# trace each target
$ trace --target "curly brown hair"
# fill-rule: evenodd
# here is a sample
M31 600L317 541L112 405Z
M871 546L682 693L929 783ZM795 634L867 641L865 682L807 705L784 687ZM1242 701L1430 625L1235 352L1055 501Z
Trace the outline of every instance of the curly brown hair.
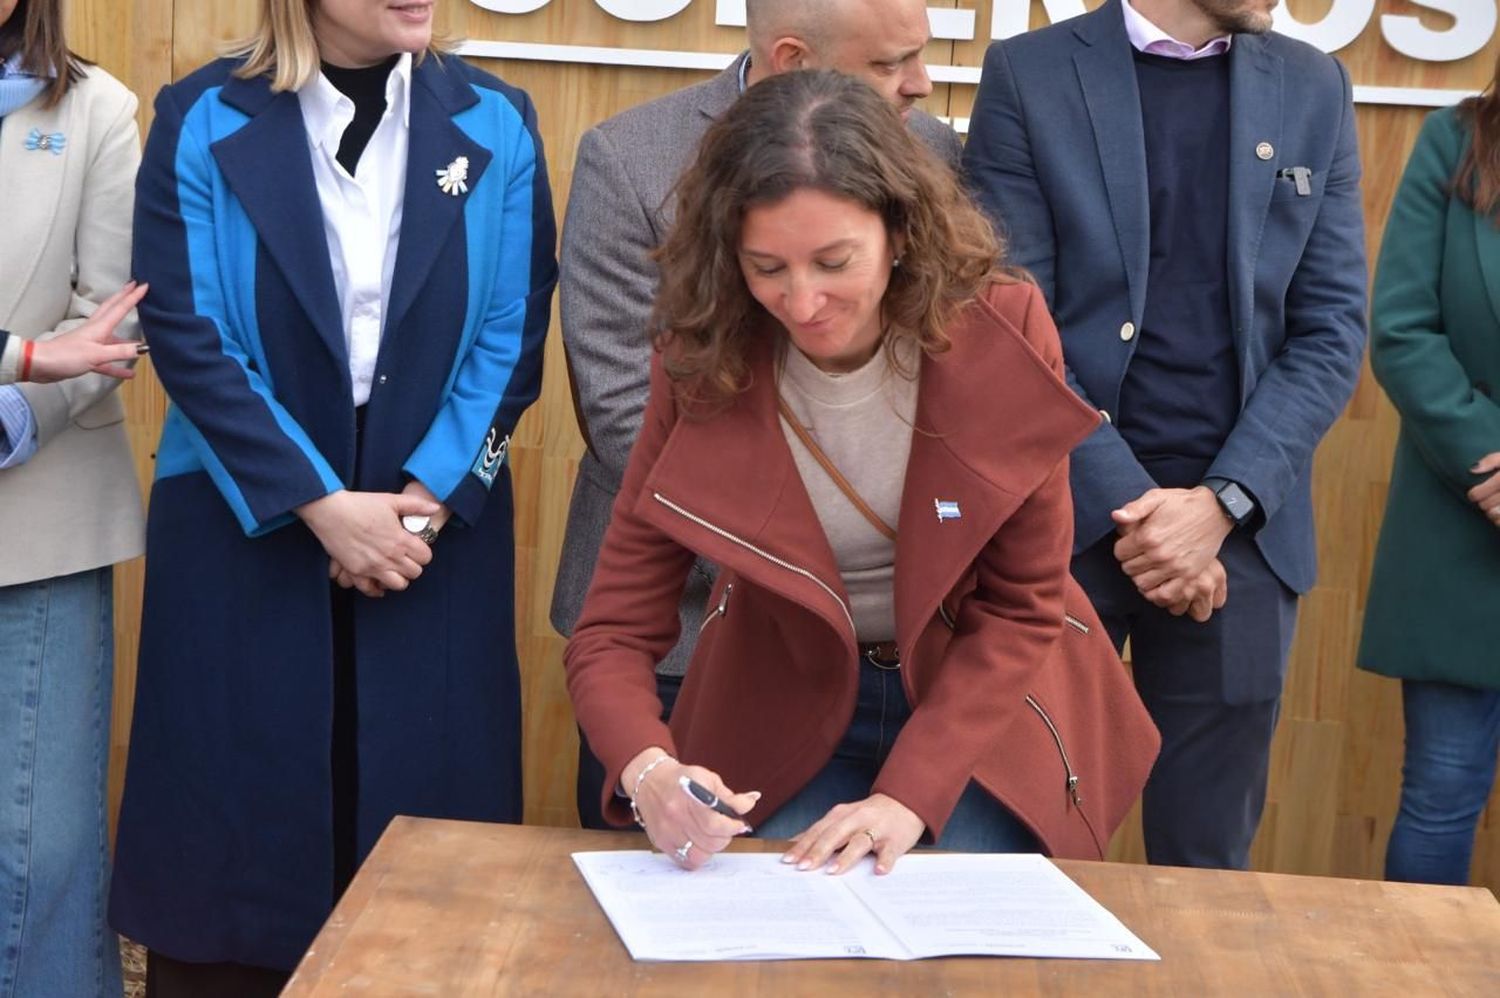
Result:
M926 353L942 352L950 345L946 329L959 310L976 298L992 281L1025 279L1001 266L1002 246L991 224L969 199L950 167L915 139L894 108L861 80L832 71L798 71L776 75L750 88L704 136L695 162L676 183L676 221L654 256L662 276L651 327L679 402L693 409L720 407L749 386L749 352L761 330L779 328L747 289L739 258L742 223L750 207L778 202L799 189L815 189L850 200L880 215L893 239L904 243L901 266L893 271L882 305L889 332L883 340L888 359L894 364L896 342L910 338Z

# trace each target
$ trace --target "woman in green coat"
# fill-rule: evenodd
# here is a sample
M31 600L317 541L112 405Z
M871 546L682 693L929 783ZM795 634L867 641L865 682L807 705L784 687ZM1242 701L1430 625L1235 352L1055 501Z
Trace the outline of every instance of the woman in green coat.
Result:
M1477 824L1494 782L1500 735L1500 659L1487 626L1500 606L1500 406L1494 399L1500 384L1500 96L1493 81L1481 96L1429 115L1411 155L1387 224L1375 282L1372 315L1372 367L1402 417L1388 501L1378 545L1358 661L1367 670L1401 679L1406 733L1401 802L1385 858L1388 880L1466 884Z

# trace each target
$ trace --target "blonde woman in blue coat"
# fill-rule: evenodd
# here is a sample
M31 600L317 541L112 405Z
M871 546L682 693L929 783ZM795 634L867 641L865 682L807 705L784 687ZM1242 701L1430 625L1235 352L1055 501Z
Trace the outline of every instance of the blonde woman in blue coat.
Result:
M373 0L261 0L263 27L236 57L217 61L160 92L138 187L135 272L152 287L140 310L155 365L173 403L162 432L148 525L148 560L138 688L110 907L117 928L148 946L151 995L275 994L388 821L397 813L495 821L521 820L520 703L514 632L512 507L506 457L508 435L537 393L555 269L552 209L533 107L524 93L432 47L432 2Z

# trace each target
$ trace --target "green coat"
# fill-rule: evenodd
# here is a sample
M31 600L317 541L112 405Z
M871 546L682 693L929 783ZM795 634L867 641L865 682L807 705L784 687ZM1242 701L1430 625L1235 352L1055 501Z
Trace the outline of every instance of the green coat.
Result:
M1399 411L1401 422L1388 500L1377 548L1358 661L1361 668L1392 676L1500 689L1500 650L1489 628L1500 608L1500 532L1464 494L1482 479L1468 470L1483 455L1500 449L1500 407L1493 398L1500 385L1500 230L1491 218L1481 218L1446 192L1469 138L1453 107L1433 112L1426 120L1403 176L1386 228L1374 286L1370 356L1375 375Z

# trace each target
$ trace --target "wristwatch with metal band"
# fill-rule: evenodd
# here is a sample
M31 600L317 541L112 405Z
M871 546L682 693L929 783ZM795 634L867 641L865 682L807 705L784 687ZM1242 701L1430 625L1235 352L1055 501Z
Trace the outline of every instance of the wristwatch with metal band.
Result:
M406 515L401 518L401 525L407 532L417 537L431 547L439 535L438 529L432 525L432 517L428 515Z

